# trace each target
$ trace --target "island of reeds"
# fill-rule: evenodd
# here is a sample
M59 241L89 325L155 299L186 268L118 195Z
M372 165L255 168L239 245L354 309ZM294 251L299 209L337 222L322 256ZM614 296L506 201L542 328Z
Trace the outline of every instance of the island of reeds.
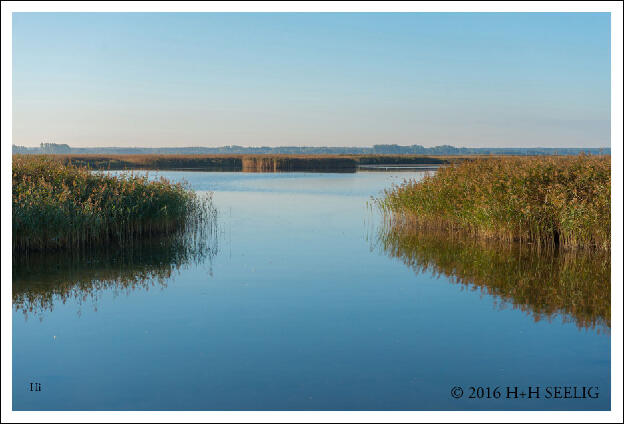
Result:
M443 168L421 180L409 180L386 191L384 196L376 200L381 209L395 222L397 228L444 231L448 233L462 232L480 238L519 242L523 244L568 248L610 249L610 226L611 222L610 203L611 194L610 155L596 156L580 155L574 156L522 157L501 157L466 161Z
M433 157L421 155L326 155L260 154L256 155L242 154L187 155L181 154L138 154L116 155L94 154L52 154L46 156L64 164L87 168L91 170L190 170L213 171L268 172L295 172L299 171L316 172L356 172L360 165L390 164L439 165L465 159L465 157ZM29 155L35 157L41 155Z
M198 226L215 218L210 195L200 196L184 184L172 183L165 179L151 180L145 175L111 175L91 171L44 156L14 155L12 166L12 244L14 253L36 250L81 249L96 246L128 246L139 240L158 235L169 234Z

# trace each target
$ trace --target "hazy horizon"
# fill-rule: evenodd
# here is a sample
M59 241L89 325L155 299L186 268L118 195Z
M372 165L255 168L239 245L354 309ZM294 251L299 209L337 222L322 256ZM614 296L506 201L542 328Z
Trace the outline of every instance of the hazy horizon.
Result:
M373 148L375 145L338 145L334 146L320 145L245 145L241 144L219 145L182 145L176 146L172 145L152 146L129 145L112 145L108 146L98 145L69 145L69 147L85 149L94 148L135 148L139 149L150 148L170 148L174 149L191 148L222 148L235 146L245 148L260 148L264 147L277 148L296 147L303 148L307 147L320 148L326 147L337 148ZM416 143L399 145L401 147L409 147L415 145L421 145L426 148L449 146L457 148L480 149L497 148L520 149L536 149L545 148L543 149L555 148L590 149L611 148L611 145L597 146L556 146L556 147L541 145L527 147L518 145L514 146L489 146L467 145L463 146L450 144L442 144L430 145ZM28 145L12 143L13 145L27 147L31 148L40 146L40 143ZM41 143L55 143L54 141L46 140ZM391 145L397 143L382 143L382 145ZM66 143L56 143L57 144L68 144Z
M368 147L384 144L486 148L610 148L610 14L604 13L199 13L13 13L13 144L34 147L45 141L79 147L188 147L255 146Z

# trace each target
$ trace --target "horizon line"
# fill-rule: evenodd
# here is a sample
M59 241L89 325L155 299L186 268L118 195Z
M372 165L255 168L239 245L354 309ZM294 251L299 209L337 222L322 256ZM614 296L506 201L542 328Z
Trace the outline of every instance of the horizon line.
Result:
M245 145L235 144L212 146L198 145L176 146L80 146L73 146L65 143L43 142L38 145L25 145L12 143L12 146L18 147L35 148L39 148L41 144L47 144L66 145L71 148L90 149L174 149L205 148L210 149L234 147L243 148L316 148L339 149L347 148L358 149L371 149L377 146L383 146L412 147L416 146L428 149L440 147L450 147L460 149L602 149L611 148L611 146L592 147L586 146L579 147L577 146L560 146L556 147L540 146L527 147L523 146L496 147L490 146L458 146L450 144L443 144L432 146L426 146L418 144L378 144L367 146L360 146L348 145L338 146L316 145L279 145L275 146L263 145Z

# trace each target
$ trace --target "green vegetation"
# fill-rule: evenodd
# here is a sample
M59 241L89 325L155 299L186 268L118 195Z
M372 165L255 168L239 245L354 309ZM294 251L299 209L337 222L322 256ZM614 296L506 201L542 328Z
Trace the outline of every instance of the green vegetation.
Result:
M411 164L434 165L447 164L452 162L464 160L466 157L442 157L440 156L436 157L416 155L404 155L379 154L375 155L358 155L357 158L358 163L362 165L377 165L384 164L382 165L401 164Z
M451 281L496 297L502 306L511 305L532 316L536 321L561 316L564 322L572 321L580 328L586 328L608 333L611 325L610 278L610 252L603 250L574 249L570 250L535 248L474 238L466 234L431 231L424 231L399 222L387 221L378 234L376 240L377 248L391 257L398 258L417 273L431 273L448 276Z
M196 169L200 170L209 169L233 171L237 171L241 169L242 163L241 157L237 156L201 155L99 155L54 155L49 157L60 161L65 164L86 168L93 170L115 170L148 169L152 170L161 169L178 169L182 170L187 169Z
M419 155L291 155L287 154L239 155L152 155L139 154L117 155L83 154L56 154L45 156L67 165L72 165L93 170L119 170L142 169L165 170L203 170L226 171L263 172L283 172L294 171L355 172L360 164L443 164L464 159L456 157L450 158L437 158ZM26 157L37 157L40 155L29 155Z
M415 228L467 233L474 236L526 243L535 243L541 246L584 247L608 250L610 246L610 226L611 222L610 203L611 193L610 156L591 156L582 155L571 157L521 157L477 159L443 168L419 181L407 181L386 191L384 197L377 200L377 204L394 219Z
M199 196L184 185L171 183L165 179L150 181L147 176L126 175L122 176L111 176L95 173L42 156L29 156L14 155L12 175L13 251L44 250L60 248L84 248L90 246L111 244L121 246L131 244L136 240L160 234L169 234L197 226L214 219L216 213L212 206L210 195Z

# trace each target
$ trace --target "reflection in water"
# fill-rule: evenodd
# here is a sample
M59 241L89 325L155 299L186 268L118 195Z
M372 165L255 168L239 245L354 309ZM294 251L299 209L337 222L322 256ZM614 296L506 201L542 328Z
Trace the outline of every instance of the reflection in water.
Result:
M600 333L609 333L611 324L610 279L610 253L604 252L543 250L515 245L480 241L464 236L417 231L388 221L378 231L375 247L389 256L398 258L417 273L430 272L448 277L453 281L495 296L502 301L501 306L509 304L533 316L536 321L543 319L550 320L559 314L565 322L571 320L580 328L593 329Z
M169 279L186 266L206 264L206 273L211 274L212 260L218 251L216 212L212 209L210 223L201 224L170 235L150 238L123 249L116 247L107 247L88 249L77 252L62 251L24 255L13 258L12 299L15 310L23 312L26 318L30 315L38 315L42 320L44 311L52 311L56 302L74 301L80 305L90 299L97 311L97 299L103 290L113 290L116 294L141 289L147 290L151 287L166 287Z

